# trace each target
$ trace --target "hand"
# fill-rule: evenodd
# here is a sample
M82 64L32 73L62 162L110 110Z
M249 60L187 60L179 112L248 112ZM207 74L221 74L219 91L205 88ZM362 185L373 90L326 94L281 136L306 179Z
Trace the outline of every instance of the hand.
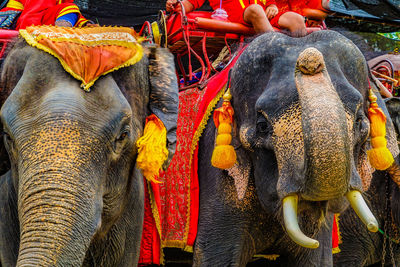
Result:
M96 23L92 22L94 21L89 20L84 26L85 27L100 27L100 25Z
M177 0L167 0L166 5L166 11L169 12L175 11L176 12L180 12L181 10L181 6L178 2Z
M308 27L320 27L321 25L321 21L319 21L308 19L306 25Z
M73 24L72 26L71 22L64 20L58 20L56 21L55 22L55 26L62 27L73 27Z
M265 11L266 15L268 19L271 19L277 15L279 11L276 5L274 4L272 4L268 6Z

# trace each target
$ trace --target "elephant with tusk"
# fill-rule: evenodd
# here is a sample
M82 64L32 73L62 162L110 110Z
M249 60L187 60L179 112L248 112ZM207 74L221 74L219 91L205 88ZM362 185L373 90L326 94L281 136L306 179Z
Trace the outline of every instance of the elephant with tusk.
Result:
M369 175L372 177L366 185L367 189L365 197L369 204L379 223L380 231L375 233L370 233L365 230L351 211L347 210L340 215L339 224L339 228L342 242L339 246L341 251L334 255L334 260L335 266L359 266L382 265L398 266L400 263L400 249L399 245L400 239L399 233L400 221L400 162L397 156L395 163L385 171L375 171ZM399 139L400 121L400 98L386 98L385 102L388 112L387 119L392 121L397 134L397 139Z
M0 142L1 151L7 151L11 168L0 178L0 266L136 266L138 262L143 223L144 205L143 175L137 167L138 148L137 141L143 134L146 117L152 113L157 115L167 130L168 159L164 163L166 167L174 152L178 102L178 89L172 54L163 48L142 47L144 54L138 62L131 66L119 69L99 78L88 93L81 89L79 82L66 72L56 58L27 44L24 40L19 40L6 58L2 72L2 89L9 94L1 109L1 125L4 137ZM115 31L123 31L120 27L107 36L114 36Z
M194 249L194 266L243 266L257 254L277 254L283 266L332 266L332 254L331 235L333 215L346 209L349 203L369 231L377 232L379 225L362 196L362 167L367 159L366 148L370 131L370 123L367 117L369 84L367 66L363 55L352 42L338 33L330 31L319 31L302 38L294 38L278 33L266 33L254 39L243 52L232 70L231 83L232 106L235 111L232 144L236 152L237 160L232 168L222 170L209 166L217 129L209 122L199 143L199 173L200 203L198 231ZM394 156L398 155L393 126L387 123L388 147Z

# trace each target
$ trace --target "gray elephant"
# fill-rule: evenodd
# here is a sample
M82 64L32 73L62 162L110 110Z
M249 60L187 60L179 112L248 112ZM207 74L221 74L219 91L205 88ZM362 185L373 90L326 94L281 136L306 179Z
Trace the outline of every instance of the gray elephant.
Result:
M371 179L369 187L365 194L372 211L378 220L381 230L376 233L369 233L362 227L352 212L347 210L340 215L340 228L342 243L340 247L341 252L334 255L334 260L335 266L369 266L375 264L380 266L384 263L389 266L400 264L400 249L399 245L400 241L399 231L400 223L400 180L399 157L396 160L397 167L390 168L386 171L374 171L371 175ZM396 98L387 98L385 102L389 113L387 119L391 119L394 125L398 137L399 139L400 121L400 99Z
M342 212L347 206L346 197L370 231L378 231L378 224L362 197L362 184L358 170L366 158L366 146L370 124L366 114L368 106L368 72L364 56L353 43L338 33L330 31L319 31L302 38L294 38L278 33L268 33L260 36L251 42L238 60L232 71L231 83L232 105L235 110L232 145L236 148L237 164L225 171L209 166L217 130L210 120L199 143L199 169L200 207L198 231L194 249L194 266L244 266L256 254L278 254L282 266L332 266L331 232L333 213ZM393 126L388 123L388 146L394 156L398 154Z
M146 53L140 61L132 66L121 69L98 79L89 94L80 88L80 83L65 72L57 59L46 53L30 46L20 39L6 58L2 74L2 88L9 95L1 110L1 119L4 137L1 143L7 150L11 169L0 178L0 266L136 266L138 261L144 211L143 176L136 166L137 148L136 141L142 135L146 116L155 113L163 122L167 130L169 158L173 155L175 144L175 135L178 105L178 90L172 55L165 49L145 48Z

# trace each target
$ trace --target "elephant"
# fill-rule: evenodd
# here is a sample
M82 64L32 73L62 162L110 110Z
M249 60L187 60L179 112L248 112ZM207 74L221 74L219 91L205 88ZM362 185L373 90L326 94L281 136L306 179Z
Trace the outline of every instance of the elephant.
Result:
M367 117L369 84L366 61L359 49L349 40L337 32L327 30L315 32L301 38L295 38L279 33L266 33L257 37L249 43L232 69L230 81L231 103L234 110L231 144L235 150L237 159L234 166L225 170L210 166L217 130L210 118L199 142L198 160L199 164L199 219L193 259L194 266L245 266L255 254L277 254L282 266L332 266L332 232L333 214L343 211L348 207L347 199L370 231L377 231L379 227L375 218L362 198L362 183L359 168L366 159L366 148L368 141L370 123ZM388 121L387 129L388 148L395 157L398 153L393 125ZM384 109L384 104L378 96L378 104Z
M370 205L372 211L376 216L382 232L376 233L368 233L360 224L352 212L347 210L340 215L339 224L342 242L339 247L341 251L334 255L334 260L335 266L371 266L379 263L380 267L383 262L391 266L392 262L397 266L400 262L399 232L400 222L400 195L399 182L400 172L398 168L391 168L386 171L373 171L371 181L369 187L365 194L366 199ZM398 137L400 126L400 100L397 98L386 98L385 102L389 113L387 119L392 121ZM400 161L397 156L396 161L397 166L399 166Z
M144 214L144 189L143 176L136 163L138 148L136 142L143 132L146 117L154 113L164 123L167 133L168 158L165 163L165 168L174 153L176 138L176 127L178 107L178 86L173 63L173 55L166 49L143 45L144 54L140 61L131 66L122 68L99 78L88 93L80 88L80 83L65 71L56 58L29 45L22 39L17 41L5 60L2 72L2 89L9 94L1 109L1 122L3 137L1 142L8 154L10 169L6 171L0 179L0 266L135 266L138 262Z

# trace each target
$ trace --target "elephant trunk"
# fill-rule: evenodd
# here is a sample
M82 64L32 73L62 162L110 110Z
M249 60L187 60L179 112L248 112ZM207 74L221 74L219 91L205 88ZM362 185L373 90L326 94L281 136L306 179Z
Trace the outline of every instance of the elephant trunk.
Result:
M73 181L75 177L69 176L67 180L64 174L54 174L52 175L39 175L27 180L36 181L22 184L18 203L19 209L21 236L20 247L17 266L81 266L93 235L100 221L100 213L94 209L95 205L95 199L90 196L95 196L95 192L79 184L74 184Z
M330 77L325 67L323 55L316 48L308 48L301 53L298 58L295 79L302 111L302 125L304 136L304 143L306 159L306 181L301 196L305 199L316 201L320 201L332 199L343 196L347 191L350 178L351 168L351 153L350 142L345 109L339 96L332 84Z
M81 266L84 259L92 238L101 224L102 204L102 191L95 178L100 174L99 166L93 166L92 160L100 160L97 155L100 150L95 138L80 127L74 121L67 119L60 119L60 121L43 123L40 128L36 128L26 141L20 144L20 157L18 165L19 180L18 189L18 211L20 227L20 245L17 266Z

